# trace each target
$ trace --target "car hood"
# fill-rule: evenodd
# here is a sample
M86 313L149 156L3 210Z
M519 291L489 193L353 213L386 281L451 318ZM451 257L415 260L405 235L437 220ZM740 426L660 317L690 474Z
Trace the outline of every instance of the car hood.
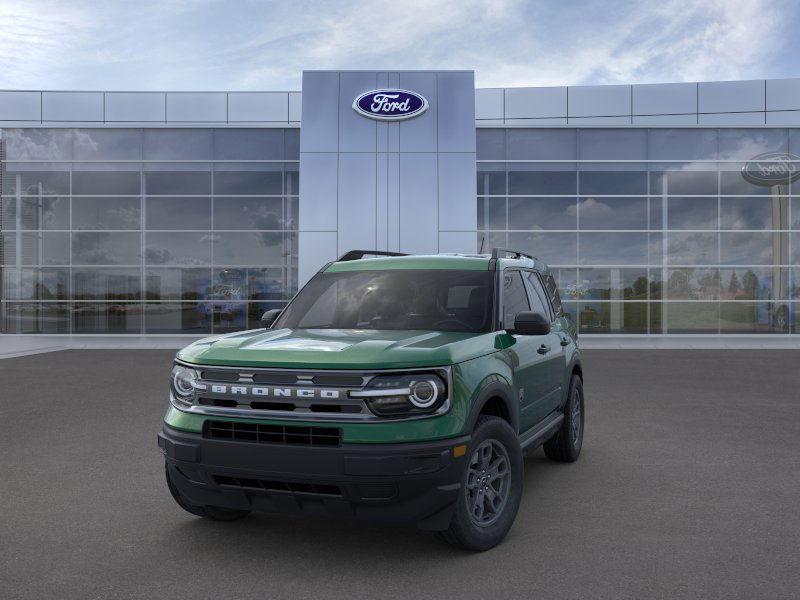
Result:
M299 368L373 369L406 368L450 365L494 352L497 347L496 333L478 334L454 332L331 329L287 329L269 330L259 329L218 336L197 341L181 350L176 357L190 363L215 365Z

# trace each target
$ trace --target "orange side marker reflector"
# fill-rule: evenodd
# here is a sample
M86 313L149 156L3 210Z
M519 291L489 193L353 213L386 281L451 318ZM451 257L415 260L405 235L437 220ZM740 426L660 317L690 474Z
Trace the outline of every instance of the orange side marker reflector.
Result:
M459 446L453 448L453 456L456 457L460 457L465 455L466 453L467 446L465 445L459 445Z

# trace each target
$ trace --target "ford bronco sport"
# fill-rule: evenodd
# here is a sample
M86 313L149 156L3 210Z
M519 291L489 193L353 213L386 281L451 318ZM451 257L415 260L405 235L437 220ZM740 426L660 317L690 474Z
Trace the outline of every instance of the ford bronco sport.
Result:
M449 255L415 256L355 250L322 268L283 309L265 312L260 329L212 337L191 344L177 353L170 386L170 405L157 441L165 456L167 485L176 502L193 515L225 521L242 518L252 511L343 516L415 524L464 549L485 550L500 542L513 524L523 492L523 453L541 445L549 459L574 462L581 451L584 423L582 373L575 326L564 314L554 280L543 262L517 251L495 249L491 255Z

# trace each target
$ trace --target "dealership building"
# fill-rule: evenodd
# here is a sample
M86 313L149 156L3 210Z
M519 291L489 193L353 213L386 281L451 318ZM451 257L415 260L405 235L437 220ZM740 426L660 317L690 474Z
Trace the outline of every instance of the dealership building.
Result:
M800 179L800 79L628 85L475 89L472 71L306 71L299 91L225 92L0 91L0 334L208 334L256 327L263 311L282 306L322 266L352 248L416 253L487 252L494 247L515 248L539 257L553 267L565 306L584 335L602 334L800 337ZM391 118L358 110L360 97L376 92L409 94L425 104L412 114Z

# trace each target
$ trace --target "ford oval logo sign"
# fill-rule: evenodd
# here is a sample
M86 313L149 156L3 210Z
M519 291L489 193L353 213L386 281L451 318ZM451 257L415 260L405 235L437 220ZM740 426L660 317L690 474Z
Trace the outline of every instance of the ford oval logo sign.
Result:
M742 176L750 183L761 186L769 186L787 184L796 181L800 178L800 157L794 154L779 152L772 152L759 155L748 161L742 168Z
M381 89L367 92L362 94L355 99L352 106L355 111L368 118L387 121L396 121L410 118L420 115L428 109L428 101L422 96L410 91L395 89Z

